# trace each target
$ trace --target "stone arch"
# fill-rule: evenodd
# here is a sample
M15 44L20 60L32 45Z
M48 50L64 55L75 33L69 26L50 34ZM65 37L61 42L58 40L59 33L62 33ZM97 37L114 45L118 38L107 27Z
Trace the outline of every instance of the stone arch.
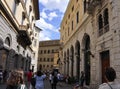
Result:
M75 50L76 62L76 76L78 80L80 77L80 42L77 40L75 44Z
M84 65L85 79L85 84L88 85L90 84L90 52L91 54L90 47L90 36L86 33L85 33L83 38L83 42L82 43L83 47L82 51L84 52Z
M9 33L5 39L4 43L9 47L11 47L12 43L12 37Z
M103 15L104 17L104 26L109 24L109 16L108 9L107 7L104 11Z
M67 73L69 76L69 49L67 49Z
M66 52L64 52L64 74L66 74Z
M103 19L101 13L98 17L98 23L99 29L100 31L103 27Z

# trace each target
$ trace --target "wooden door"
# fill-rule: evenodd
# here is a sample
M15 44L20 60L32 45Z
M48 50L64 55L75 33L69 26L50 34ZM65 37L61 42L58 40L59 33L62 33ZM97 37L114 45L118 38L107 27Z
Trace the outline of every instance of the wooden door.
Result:
M102 71L102 83L106 82L105 77L105 69L110 66L109 51L105 51L100 54L101 56L101 61L102 65L101 63L102 69L101 67Z

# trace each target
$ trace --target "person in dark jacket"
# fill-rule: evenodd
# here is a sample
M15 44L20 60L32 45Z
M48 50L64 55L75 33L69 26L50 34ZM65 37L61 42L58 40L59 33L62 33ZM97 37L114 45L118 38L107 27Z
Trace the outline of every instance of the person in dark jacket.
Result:
M57 72L53 72L52 75L51 85L52 89L56 89L56 87L58 80L57 76Z

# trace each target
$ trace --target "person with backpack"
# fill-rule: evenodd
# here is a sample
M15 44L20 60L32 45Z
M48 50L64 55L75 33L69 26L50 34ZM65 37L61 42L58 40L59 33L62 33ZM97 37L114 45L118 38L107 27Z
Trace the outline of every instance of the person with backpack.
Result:
M58 82L57 73L58 72L53 72L52 74L51 87L52 89L56 89L56 86Z

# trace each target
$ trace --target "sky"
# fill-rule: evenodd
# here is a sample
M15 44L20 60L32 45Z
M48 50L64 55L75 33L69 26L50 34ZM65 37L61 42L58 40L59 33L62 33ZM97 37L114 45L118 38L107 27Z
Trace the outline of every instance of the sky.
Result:
M36 22L36 26L37 26L43 30L41 32L40 30L39 39L40 41L51 40L61 39L60 38L60 34L59 29L60 31L60 25L66 9L68 4L69 0L39 0L40 20L37 20Z

